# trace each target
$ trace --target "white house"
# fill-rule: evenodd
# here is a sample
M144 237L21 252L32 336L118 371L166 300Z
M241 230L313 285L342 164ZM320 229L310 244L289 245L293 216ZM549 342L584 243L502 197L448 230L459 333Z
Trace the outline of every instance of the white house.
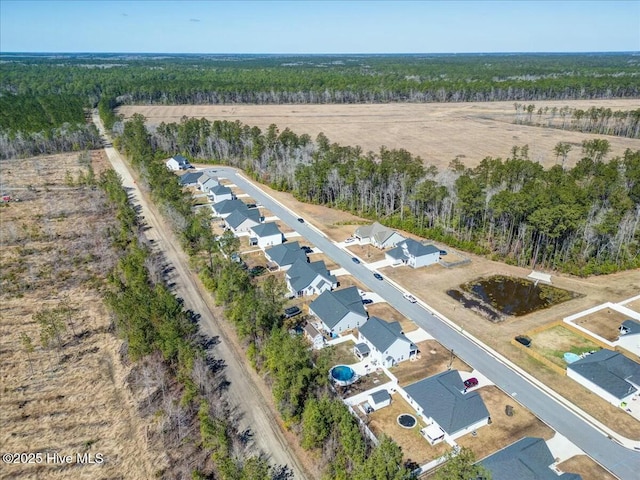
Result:
M336 277L330 274L326 267L324 261L320 261L308 263L304 260L298 259L291 266L287 271L285 276L287 285L290 291L293 295L300 296L319 294L338 286Z
M321 333L311 324L307 323L303 329L304 335L311 344L313 348L318 350L323 348L325 344L325 339Z
M571 378L614 405L619 406L625 402L629 402L638 391L640 387L640 365L617 352L606 349L602 349L570 364L567 367L567 376Z
M259 225L261 221L260 213L258 209L249 209L245 208L245 209L236 210L226 217L224 220L228 228L236 234L249 232L254 227Z
M405 240L403 236L399 234L395 231L384 226L375 221L372 225L362 226L356 229L355 233L355 237L359 239L363 244L370 243L378 248L382 249L396 246L401 241Z
M632 319L627 319L620 325L620 335L616 343L616 345L621 347L634 354L640 357L640 322Z
M234 197L232 191L229 187L218 184L218 185L209 188L208 195L210 199L211 199L213 203L218 203L225 200L232 200Z
M212 177L205 174L201 176L198 180L198 186L200 190L204 193L210 193L211 189L219 185L219 181L217 177Z
M165 162L168 169L173 171L186 170L192 167L188 160L181 155L176 155L171 158Z
M264 249L267 247L275 245L279 245L283 243L283 235L275 222L270 222L261 224L251 227L252 237L255 237L255 242L260 248Z
M284 271L289 269L296 261L301 260L307 263L307 255L301 248L298 242L288 242L265 249L265 256L268 262L279 269Z
M198 186L198 181L201 176L205 175L202 171L198 171L196 172L188 172L178 177L179 184L184 187L194 186Z
M369 318L363 325L359 327L358 342L363 343L368 346L370 350L369 357L384 367L391 367L403 361L409 360L413 356L417 354L418 350L417 346L407 338L403 333L399 322L387 322L375 316Z
M230 200L224 200L218 203L213 204L211 207L214 214L223 219L227 217L232 213L237 210L241 211L249 209L246 204L240 200L236 199Z
M443 431L454 440L489 423L489 413L480 395L477 391L466 393L462 379L458 371L454 370L449 370L424 379L403 388L409 403L429 426L421 432L433 444L437 443L443 439Z
M367 321L368 316L359 293L357 287L354 286L334 291L326 291L308 305L310 314L315 315L322 323L322 328L334 336L344 331L360 327Z
M418 268L438 263L439 259L440 250L432 245L424 245L412 239L406 239L398 244L396 247L386 252L385 257L391 261L393 265L405 264L414 268Z
M382 389L384 390L379 390L368 395L367 402L371 408L375 411L390 405L391 403L391 397L389 393L386 389Z

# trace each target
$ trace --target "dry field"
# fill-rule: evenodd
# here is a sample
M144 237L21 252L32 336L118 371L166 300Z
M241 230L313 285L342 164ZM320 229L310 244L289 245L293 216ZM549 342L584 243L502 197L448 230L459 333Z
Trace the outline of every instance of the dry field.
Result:
M619 336L619 328L622 322L626 320L628 317L614 310L608 309L603 309L575 320L574 323L581 326L594 333L612 342L617 340Z
M589 457L585 455L577 455L557 465L562 472L568 472L580 474L584 480L616 480L616 477L612 475Z
M182 116L220 120L239 121L252 126L256 125L264 130L271 124L276 124L281 131L287 127L299 134L307 133L314 138L321 131L332 141L344 145L360 145L364 151L378 151L382 144L389 148L403 148L419 156L427 163L442 168L458 156L467 166L474 166L487 156L507 158L513 146L529 145L529 157L548 167L557 162L552 148L560 141L571 143L574 147L567 160L567 165L572 165L579 161L582 141L604 136L514 124L514 102L478 102L480 103L436 104L293 105L274 105L270 106L242 105L122 106L118 111L128 119L135 113L142 113L151 127L163 122L180 122ZM533 102L537 108L569 107L587 109L593 106L622 110L640 109L640 100L609 100L559 101L543 101ZM622 154L626 148L640 149L640 140L613 137L607 137L611 144L611 157Z
M389 370L397 377L400 386L405 386L447 370L450 364L453 370L470 372L473 370L455 355L453 355L453 359L450 351L434 340L427 340L417 344L420 352L420 360L403 362Z
M395 309L385 302L377 303L366 305L366 309L370 316L375 316L381 319L389 321L396 321L400 322L403 332L407 333L415 330L418 328L415 323L401 314Z
M111 333L110 318L96 289L115 260L109 245L107 230L111 225L112 214L105 207L102 191L88 188L68 187L64 179L67 171L75 178L86 169L79 160L79 153L2 162L2 182L22 201L7 204L0 209L2 225L0 232L0 355L2 359L0 410L0 442L3 452L42 453L44 460L40 464L4 465L0 469L0 478L12 479L21 478L73 479L120 478L151 479L164 460L157 453L154 459L146 437L146 426L138 416L135 402L124 382L129 370L121 364L119 352L122 343ZM65 328L47 349L40 343L42 328L35 319L37 312L45 312L45 319L53 316L52 309L63 307L66 303L60 318ZM77 464L76 454L103 455L104 464ZM73 455L71 466L45 462L47 454ZM93 166L97 174L108 164L100 152L93 152Z

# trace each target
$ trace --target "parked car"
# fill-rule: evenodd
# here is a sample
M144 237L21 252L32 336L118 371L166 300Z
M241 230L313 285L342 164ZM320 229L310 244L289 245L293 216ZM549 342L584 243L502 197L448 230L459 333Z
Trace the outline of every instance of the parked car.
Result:
M247 208L251 209L252 208L257 208L257 205L254 203L248 203L247 206Z
M532 341L529 337L520 335L521 336L516 336L515 339L516 341L526 347L530 347L532 342Z
M299 223L303 223L305 222L303 218L297 218L297 220Z
M259 265L250 269L250 274L253 276L258 276L262 274L266 271L266 268L263 266Z
M412 303L416 303L417 301L415 297L410 294L406 293L403 295L405 299Z
M360 264L361 263L359 259L355 257L352 257L352 261L357 264Z
M284 317L286 318L290 318L302 313L301 309L297 306L293 306L293 307L286 308L284 311Z
M366 299L362 299L362 303L365 305L372 304L373 302L373 300L372 299L368 299L364 298Z
M344 242L345 244L352 243L356 240L354 239L356 238L350 237L346 239L345 240Z
M374 273L373 276L378 280L383 280L383 279L382 275L378 273Z
M474 387L478 385L478 379L474 377L473 377L466 380L463 383L466 389Z
M447 251L445 250L440 250L439 253L440 256L445 256L447 255Z

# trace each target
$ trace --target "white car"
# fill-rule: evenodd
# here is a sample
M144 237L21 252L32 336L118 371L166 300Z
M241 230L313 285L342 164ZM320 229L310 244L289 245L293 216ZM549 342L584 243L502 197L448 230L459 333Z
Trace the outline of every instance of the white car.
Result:
M356 240L354 239L356 238L350 237L346 239L345 240L344 242L345 244L352 243Z
M415 297L410 294L406 293L403 295L405 299L412 303L416 303L417 301Z

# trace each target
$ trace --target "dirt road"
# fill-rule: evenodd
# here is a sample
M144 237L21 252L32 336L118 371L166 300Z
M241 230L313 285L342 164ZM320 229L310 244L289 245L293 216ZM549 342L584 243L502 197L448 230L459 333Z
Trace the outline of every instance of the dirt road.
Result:
M225 374L230 384L227 393L229 404L239 410L241 431L248 428L253 432L254 447L269 456L272 464L288 465L297 479L309 478L304 469L289 447L285 438L277 423L276 415L253 380L253 372L249 371L244 361L244 353L237 350L220 324L223 320L215 316L209 304L210 299L203 295L195 277L188 267L188 258L181 249L178 241L166 225L154 206L140 190L126 164L114 148L107 146L105 150L114 169L121 177L124 188L128 191L134 204L139 206L149 228L145 234L165 256L167 262L175 268L173 279L175 294L184 299L185 306L201 315L201 326L203 333L213 338L217 337L221 341L213 349L213 354L226 362ZM104 127L95 111L92 119L100 131L104 135Z

